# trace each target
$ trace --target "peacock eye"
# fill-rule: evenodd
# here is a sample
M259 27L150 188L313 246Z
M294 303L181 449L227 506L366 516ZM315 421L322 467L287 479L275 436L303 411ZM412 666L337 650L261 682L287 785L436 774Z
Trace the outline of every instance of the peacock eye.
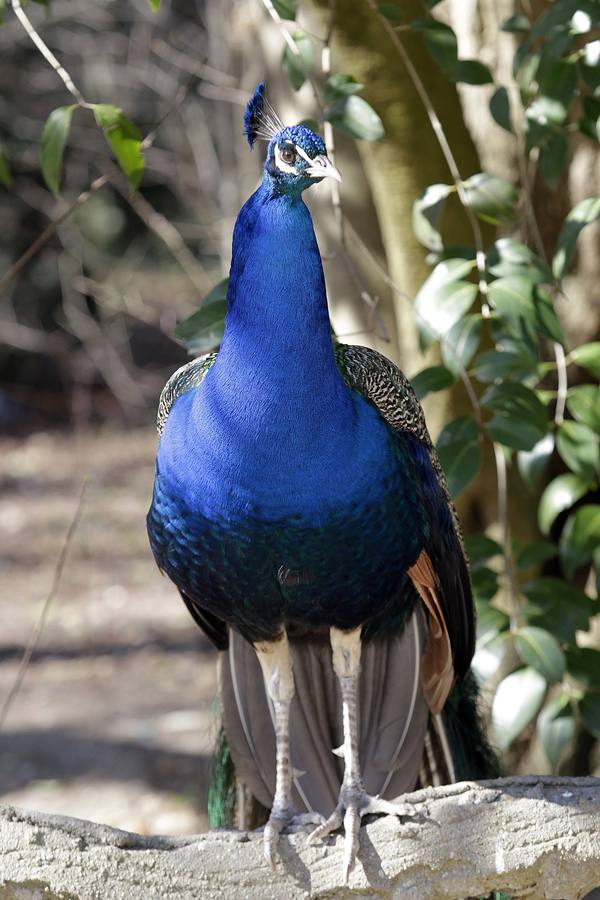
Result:
M296 151L291 147L284 147L281 151L281 158L285 163L290 164L294 163L297 157Z

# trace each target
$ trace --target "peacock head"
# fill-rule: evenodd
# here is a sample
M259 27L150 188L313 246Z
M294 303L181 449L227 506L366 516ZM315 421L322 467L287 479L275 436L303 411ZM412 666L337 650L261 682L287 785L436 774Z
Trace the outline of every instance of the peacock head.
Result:
M292 195L298 195L307 188L329 176L341 182L340 173L328 158L325 144L321 136L304 125L297 125L284 127L265 95L265 85L261 82L247 105L244 117L244 131L251 149L257 139L268 140L268 150L264 168L266 177L270 180L275 191Z

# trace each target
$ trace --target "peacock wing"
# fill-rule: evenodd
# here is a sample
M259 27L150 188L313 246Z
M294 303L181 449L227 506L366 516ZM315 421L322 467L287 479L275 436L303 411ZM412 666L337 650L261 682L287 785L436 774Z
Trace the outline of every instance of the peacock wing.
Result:
M474 652L475 618L467 560L456 511L450 496L446 479L427 429L422 408L407 377L384 356L369 348L340 344L335 347L336 362L347 386L360 393L374 405L394 431L402 434L408 442L415 471L415 479L422 487L422 501L426 507L430 534L421 554L408 573L429 614L429 636L424 658L423 684L426 698L433 712L441 710L456 678L462 678L467 672Z

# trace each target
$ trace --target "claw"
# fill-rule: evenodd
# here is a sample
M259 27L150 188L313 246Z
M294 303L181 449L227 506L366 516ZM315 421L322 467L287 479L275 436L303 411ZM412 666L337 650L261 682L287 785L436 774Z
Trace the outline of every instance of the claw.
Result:
M322 828L325 820L320 814L314 812L299 814L295 814L290 810L273 810L264 829L263 842L263 850L265 858L274 872L276 870L277 848L281 832L285 830L293 830L311 825L317 825Z
M351 786L342 786L337 806L329 818L315 829L308 837L307 843L312 844L338 829L343 823L345 835L344 841L343 870L344 883L348 884L349 877L355 867L356 858L359 848L359 839L361 819L363 815L374 814L396 815L400 817L414 816L414 809L408 804L396 803L383 799L378 796L370 796L361 787Z

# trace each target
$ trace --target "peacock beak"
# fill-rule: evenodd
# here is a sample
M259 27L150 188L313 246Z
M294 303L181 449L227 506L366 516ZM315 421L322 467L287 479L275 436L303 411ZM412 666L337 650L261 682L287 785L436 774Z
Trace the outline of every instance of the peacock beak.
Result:
M311 160L311 164L304 172L311 177L318 178L331 177L341 183L342 182L342 178L338 170L331 162L327 156L323 155L318 155Z

